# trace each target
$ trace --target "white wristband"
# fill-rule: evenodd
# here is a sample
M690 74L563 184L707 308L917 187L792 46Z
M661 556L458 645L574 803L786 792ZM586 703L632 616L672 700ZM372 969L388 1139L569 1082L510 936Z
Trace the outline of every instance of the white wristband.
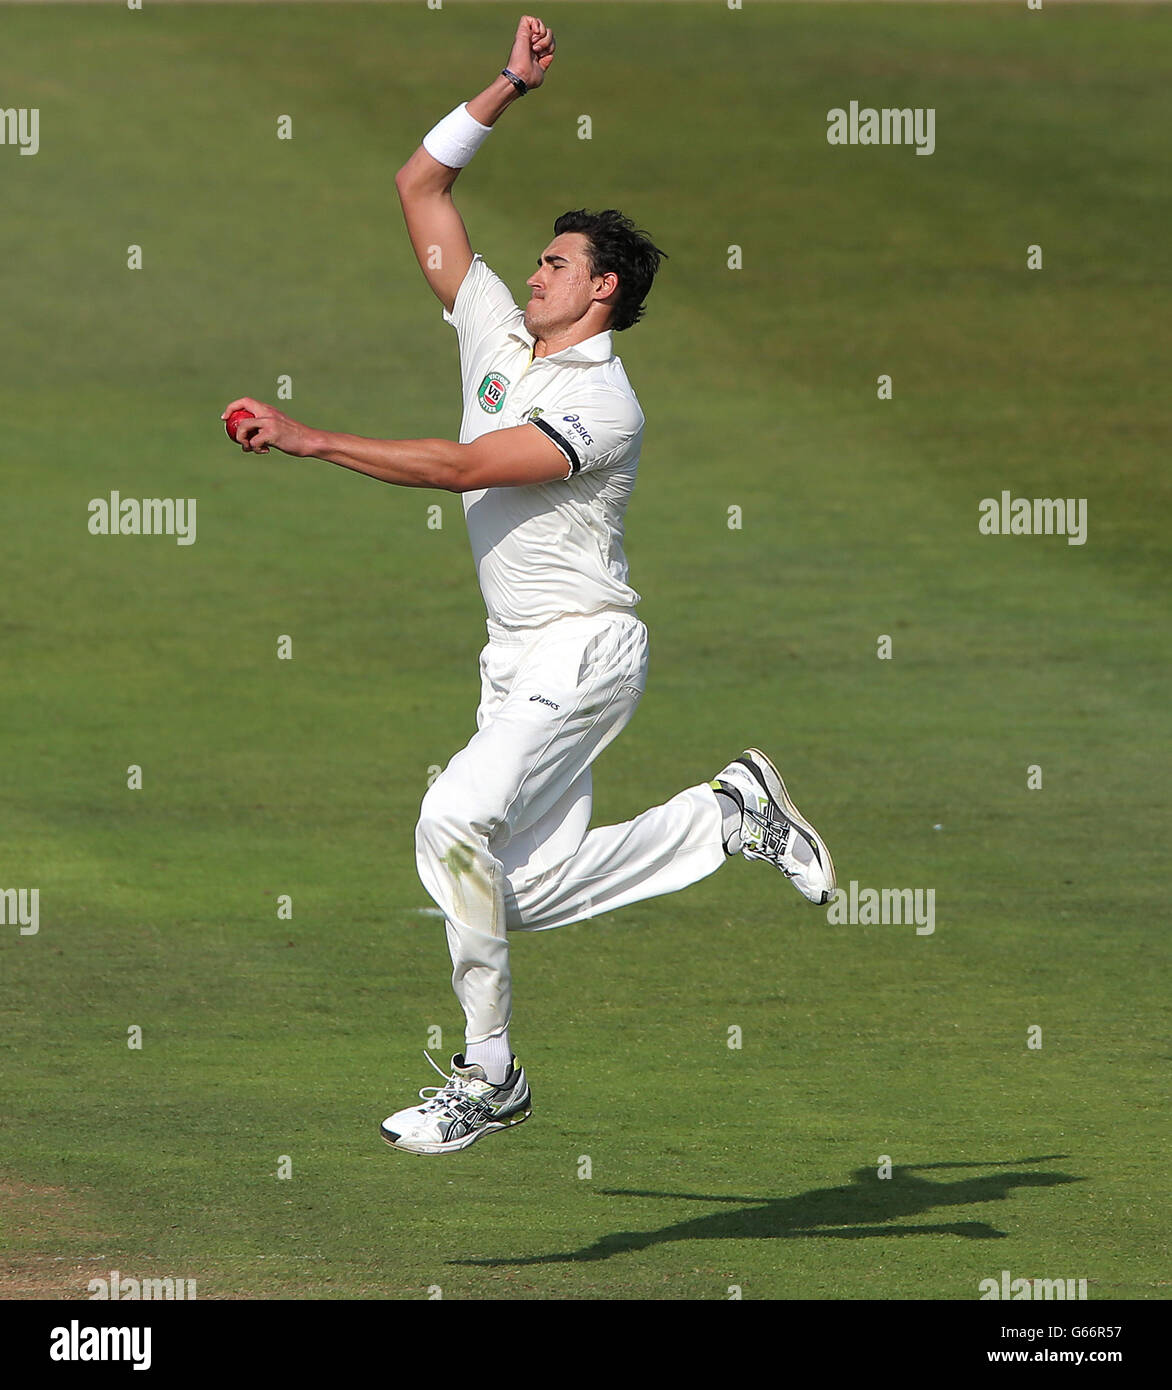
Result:
M491 132L492 127L483 125L469 114L466 105L462 103L432 128L423 139L422 145L432 157L447 167L460 169L466 166Z

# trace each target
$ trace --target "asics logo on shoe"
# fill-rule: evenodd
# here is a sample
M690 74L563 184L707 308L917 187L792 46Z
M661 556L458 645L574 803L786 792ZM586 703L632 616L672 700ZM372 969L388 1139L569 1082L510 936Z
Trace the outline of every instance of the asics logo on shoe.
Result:
M761 830L760 841L761 847L772 853L782 855L788 846L793 827L786 819L762 815L746 807L744 815L746 819L755 823Z
M459 1138L469 1133L480 1123L489 1119L496 1108L483 1104L470 1103L450 1107L448 1113L453 1114L454 1118L447 1132L447 1139Z

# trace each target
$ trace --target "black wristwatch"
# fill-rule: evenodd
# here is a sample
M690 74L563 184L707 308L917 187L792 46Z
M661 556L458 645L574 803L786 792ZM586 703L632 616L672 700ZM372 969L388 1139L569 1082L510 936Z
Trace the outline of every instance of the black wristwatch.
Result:
M523 79L506 67L502 70L501 75L506 77L515 87L519 95L523 96L526 95L529 89Z

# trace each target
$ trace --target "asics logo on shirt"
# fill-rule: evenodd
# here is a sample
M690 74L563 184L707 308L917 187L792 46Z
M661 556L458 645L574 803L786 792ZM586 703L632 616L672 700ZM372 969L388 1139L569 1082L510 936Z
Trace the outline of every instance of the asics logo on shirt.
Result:
M570 425L575 432L580 435L587 444L593 444L594 442L592 437L586 429L580 422L580 417L576 414L562 416L563 420Z
M552 701L540 695L534 695L530 697L530 702L538 702L555 710L559 710L560 706Z

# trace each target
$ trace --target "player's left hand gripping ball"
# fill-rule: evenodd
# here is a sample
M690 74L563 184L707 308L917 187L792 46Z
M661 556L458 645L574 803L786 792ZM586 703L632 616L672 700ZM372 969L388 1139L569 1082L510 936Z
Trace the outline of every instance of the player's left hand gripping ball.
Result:
M252 411L242 409L235 409L224 420L226 433L233 442L240 443L236 436L236 429L243 420L256 418Z
M312 453L318 442L318 435L304 424L294 420L275 407L252 397L240 397L228 403L221 415L229 436L247 452L267 454L273 449L295 457L305 457Z

